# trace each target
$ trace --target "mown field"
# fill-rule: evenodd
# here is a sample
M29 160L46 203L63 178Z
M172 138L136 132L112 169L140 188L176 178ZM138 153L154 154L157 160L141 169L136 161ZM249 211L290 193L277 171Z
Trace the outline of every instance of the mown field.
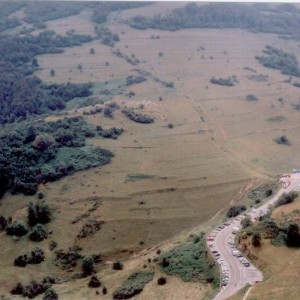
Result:
M157 3L148 8L139 8L111 14L108 25L112 32L120 35L120 41L111 48L96 41L67 49L61 54L41 55L37 57L41 69L35 74L46 82L91 82L111 85L116 87L129 76L145 72L147 81L127 87L111 98L122 108L115 112L113 119L105 118L103 114L85 115L87 122L107 128L122 127L125 131L117 140L98 138L88 139L89 143L100 146L113 152L115 156L110 164L103 167L80 172L40 187L55 210L54 219L49 226L53 233L52 239L58 241L58 248L66 249L74 244L76 236L87 218L83 218L75 224L70 224L98 201L101 205L89 216L104 221L101 230L94 235L76 242L87 255L101 251L108 262L127 258L206 222L235 199L239 192L254 179L268 180L297 166L300 162L298 151L300 145L299 128L299 113L290 105L299 103L298 89L285 81L289 77L276 70L264 68L255 58L263 49L266 44L294 53L300 59L298 42L283 40L272 34L254 33L236 29L189 29L172 32L156 30L135 30L120 21L136 14L154 14L183 4ZM44 276L49 270L58 276L63 272L47 261L42 267L30 266L27 273L17 275L11 261L20 252L30 250L32 246L23 241L17 243L3 234L3 246L0 264L4 271L0 275L0 291L7 291L7 286L18 277L25 280ZM89 20L90 11L84 11L78 15L47 22L48 28L62 34L71 29L83 34L94 34L93 25ZM181 287L188 287L173 277L168 288L149 285L138 299L170 299L182 292ZM1 210L7 215L14 215L17 210L17 218L26 218L26 204L37 196L6 195L2 200ZM86 281L76 281L57 288L63 299L68 299L70 290L87 299L94 299L94 292L84 290ZM155 119L154 124L137 124L128 119L120 111L125 105L136 108ZM116 282L126 277L127 271L120 275L104 268L103 276L110 291L118 286ZM233 87L214 85L209 82L212 77L225 78L235 75L237 81ZM204 295L208 288L189 283L189 300ZM123 54L139 60L139 64L133 65L111 52L119 48ZM285 134L291 142L291 146L277 145L273 139ZM136 259L128 263L128 271L143 263L143 259ZM87 108L68 111L69 115L76 115L91 110ZM250 102L245 99L248 94L256 95L259 100ZM174 88L168 88L161 82L174 82ZM43 241L42 247L47 249L49 241ZM50 69L55 69L55 76L50 75ZM129 91L136 93L132 98L128 96ZM263 75L264 81L258 79L257 75ZM95 50L95 54L90 54L91 47Z

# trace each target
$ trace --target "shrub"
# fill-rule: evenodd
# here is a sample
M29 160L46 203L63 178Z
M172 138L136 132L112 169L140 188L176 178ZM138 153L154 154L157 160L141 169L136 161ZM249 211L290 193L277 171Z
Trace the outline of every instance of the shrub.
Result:
M40 201L41 200L44 199L45 195L43 192L38 192L37 197Z
M293 85L294 86L298 88L300 88L300 82L294 82Z
M252 245L255 247L257 247L261 245L261 237L260 233L256 231L252 236Z
M104 116L109 118L113 118L113 109L110 107L106 106L103 111Z
M19 256L14 260L14 264L15 266L24 267L27 265L28 261L27 255L22 255L20 256Z
M97 288L101 286L101 282L100 281L96 275L93 275L90 280L88 284L88 286L93 288Z
M77 238L80 239L85 238L89 236L94 234L101 229L101 227L104 222L102 221L97 220L93 219L89 219L82 227L77 235Z
M5 230L7 226L8 223L5 217L4 216L0 216L0 230Z
M50 241L49 245L49 249L50 251L54 250L57 246L57 242L53 240L51 241Z
M218 78L212 77L210 80L211 83L214 84L224 86L234 86L234 83L232 78L231 77L225 78Z
M233 206L229 208L226 214L228 218L236 217L238 215L242 212L246 210L246 209L245 205L235 205L237 206Z
M77 263L82 257L81 255L72 249L69 249L69 251L61 250L55 251L54 265L59 266L64 270L68 270L69 271L76 267Z
M145 77L139 75L137 76L128 76L126 79L126 85L129 86L135 84L137 84L143 82L147 80Z
M82 267L83 275L86 276L91 275L94 270L94 260L92 256L85 256L82 261Z
M106 295L107 293L107 288L105 287L103 287L102 291L103 295Z
M252 222L251 223L251 218L248 216L247 216L241 220L242 229L243 228L247 228L247 227L251 226Z
M31 255L28 259L28 263L31 264L38 264L44 261L45 259L45 255L43 250L39 248L35 248L32 252L31 250Z
M159 279L158 277L157 284L160 285L165 285L167 281L165 277L160 277Z
M8 225L6 228L6 231L8 235L23 236L27 234L29 230L28 229L27 225L22 221L17 221L13 223Z
M288 139L284 134L283 136L281 136L275 139L275 141L277 144L284 145L291 145L290 141Z
M48 238L48 232L46 227L41 224L36 224L32 229L32 230L29 235L29 239L33 241L41 241Z
M173 129L174 128L174 124L170 123L168 124L168 128Z
M113 263L113 269L116 270L122 270L123 268L123 264L119 261L117 261Z
M47 289L44 294L43 299L44 300L56 300L58 299L58 295L56 291L51 287Z
M23 285L19 282L11 289L10 293L14 295L22 295L24 291L24 289Z
M250 102L255 101L259 100L258 99L258 97L252 94L250 94L246 96L246 100Z

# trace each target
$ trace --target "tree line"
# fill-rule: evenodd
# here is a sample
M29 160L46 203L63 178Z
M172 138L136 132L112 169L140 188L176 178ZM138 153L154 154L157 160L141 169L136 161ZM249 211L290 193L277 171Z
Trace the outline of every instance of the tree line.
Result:
M235 3L214 3L198 6L195 2L187 4L185 7L175 9L164 15L158 14L151 17L146 17L139 15L132 18L127 21L132 27L143 30L150 28L175 31L186 28L239 28L259 32L282 34L289 34L295 36L300 36L297 32L298 25L300 21L300 10L295 6L291 4L287 5L277 5L272 7L267 4L257 4L247 5Z

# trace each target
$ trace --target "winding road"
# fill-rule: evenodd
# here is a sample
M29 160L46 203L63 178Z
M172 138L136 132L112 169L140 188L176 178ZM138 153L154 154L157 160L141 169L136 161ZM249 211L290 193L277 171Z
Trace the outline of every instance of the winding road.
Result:
M215 296L214 300L223 300L234 294L244 287L248 284L252 285L263 280L263 276L261 272L245 258L242 255L234 246L234 239L235 235L241 227L241 223L242 217L239 216L235 218L230 222L221 225L208 236L207 240L207 244L212 254L220 266L221 270L221 288L219 293ZM246 214L253 220L267 213L271 205L275 203L280 195L284 192L288 192L294 190L299 190L300 186L300 173L293 173L281 178L282 186L276 195L272 197L263 205L258 208L253 209Z

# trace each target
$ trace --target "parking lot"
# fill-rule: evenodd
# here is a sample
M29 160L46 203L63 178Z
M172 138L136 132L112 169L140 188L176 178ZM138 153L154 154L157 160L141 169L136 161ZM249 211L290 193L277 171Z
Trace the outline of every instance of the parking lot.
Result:
M220 283L220 291L213 300L222 300L232 295L248 284L252 285L263 280L263 275L247 258L243 257L242 253L236 248L234 240L236 235L241 229L241 221L246 215L250 217L252 221L259 219L259 217L265 215L273 204L278 200L278 198L282 193L300 189L300 172L294 172L292 175L286 174L281 177L282 187L277 194L273 196L264 204L257 208L253 208L248 212L222 224L209 234L207 238L207 245L220 267L221 278Z

